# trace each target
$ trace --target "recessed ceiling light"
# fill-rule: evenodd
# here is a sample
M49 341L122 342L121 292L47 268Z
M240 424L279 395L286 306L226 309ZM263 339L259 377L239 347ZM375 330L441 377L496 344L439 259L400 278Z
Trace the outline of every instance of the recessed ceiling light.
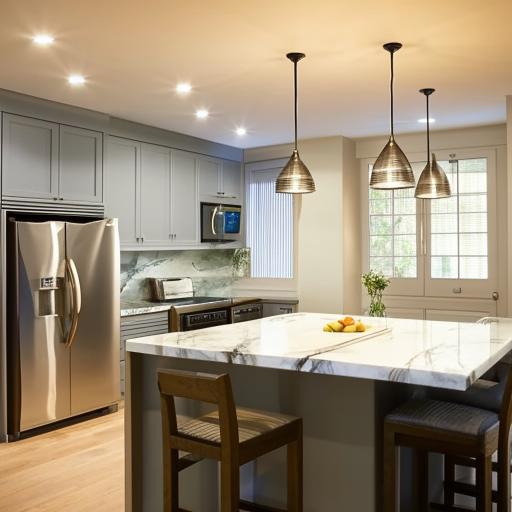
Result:
M427 118L421 118L417 120L419 121L417 122L425 124L427 123ZM435 123L437 121L433 118L429 118L429 122L431 123Z
M37 34L32 39L34 43L40 46L47 46L51 45L54 41L54 37L48 34Z
M236 134L239 136L243 136L246 135L247 131L244 127L238 127L236 130Z
M84 76L76 74L75 74L68 76L68 80L69 84L74 85L83 85L85 82L86 81Z
M206 119L209 115L209 114L208 110L204 109L200 109L196 111L196 117L199 119Z
M176 87L176 91L178 94L185 95L191 92L192 88L191 84L190 83L182 82L183 83L178 83Z

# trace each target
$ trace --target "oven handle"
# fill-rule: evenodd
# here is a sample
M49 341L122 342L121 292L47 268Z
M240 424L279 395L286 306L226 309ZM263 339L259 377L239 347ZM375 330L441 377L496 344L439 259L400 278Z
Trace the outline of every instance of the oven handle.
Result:
M217 233L215 229L215 218L217 214L219 208L217 205L212 212L211 221L211 227L213 235L217 235Z

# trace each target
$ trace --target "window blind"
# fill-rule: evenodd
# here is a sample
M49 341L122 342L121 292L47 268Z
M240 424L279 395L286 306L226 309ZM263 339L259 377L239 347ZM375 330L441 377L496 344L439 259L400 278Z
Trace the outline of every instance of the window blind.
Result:
M251 250L251 277L258 278L293 278L293 197L289 194L276 194L275 189L275 183L280 169L256 170L250 170L247 174L247 208L246 212L247 234L247 243Z

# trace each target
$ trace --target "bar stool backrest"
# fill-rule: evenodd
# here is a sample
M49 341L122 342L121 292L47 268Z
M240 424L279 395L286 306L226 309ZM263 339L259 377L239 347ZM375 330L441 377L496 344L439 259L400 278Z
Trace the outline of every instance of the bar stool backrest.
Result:
M162 424L164 439L164 447L168 444L166 440L171 436L185 439L178 429L175 402L174 398L177 397L214 404L218 407L222 459L228 458L233 459L238 454L238 423L229 374L217 375L177 370L159 369L158 374L158 385L161 397Z

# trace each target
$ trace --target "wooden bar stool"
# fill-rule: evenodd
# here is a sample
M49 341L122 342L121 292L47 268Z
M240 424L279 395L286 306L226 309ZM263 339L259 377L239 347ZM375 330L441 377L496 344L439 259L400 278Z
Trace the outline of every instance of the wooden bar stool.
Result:
M287 511L302 512L302 419L285 415L235 407L229 374L213 375L173 370L158 370L158 383L161 399L163 447L164 512L179 512L178 481L178 472L205 458L220 461L220 483L221 512L234 512L239 510L277 512L279 509L239 500L239 467L280 447L287 446ZM217 411L197 418L179 422L176 413L174 397L184 398L217 405ZM179 457L179 451L186 452L185 456Z
M384 512L395 512L397 504L396 473L397 447L406 446L414 449L417 462L418 495L417 511L428 511L428 452L435 452L443 454L449 462L455 460L471 459L476 469L476 481L475 492L477 512L492 512L492 456L497 450L498 456L498 465L502 465L506 468L500 472L496 496L499 512L510 512L510 457L509 436L512 419L512 366L508 371L500 412L496 412L463 404L428 399L424 400L410 400L385 417L384 428L383 464L384 478ZM441 506L441 510L466 510L457 507L452 503L446 503Z

